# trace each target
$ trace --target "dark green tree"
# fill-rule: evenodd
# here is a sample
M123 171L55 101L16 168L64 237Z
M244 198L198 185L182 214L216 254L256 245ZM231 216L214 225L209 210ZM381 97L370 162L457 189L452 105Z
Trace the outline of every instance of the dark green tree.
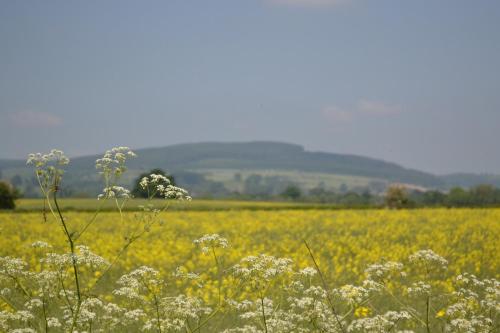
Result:
M281 194L282 197L286 199L292 200L296 200L300 199L302 195L302 191L301 190L298 186L294 185L288 185L285 189Z
M15 207L15 199L17 199L18 195L18 194L14 187L10 184L6 182L2 181L0 181L0 209L14 209Z
M446 198L445 194L439 191L434 190L432 191L428 191L424 192L421 196L421 204L424 206L442 206L445 202Z
M471 203L469 192L460 187L455 187L449 190L446 202L448 206L455 207L462 207L467 206Z
M149 172L143 173L138 176L134 182L132 193L133 196L139 198L146 198L148 197L148 193L147 189L143 189L140 185L140 181L145 177L147 177L152 174L158 174L166 177L170 182L170 184L162 184L165 185L174 185L175 187L175 180L173 176L171 175L166 174L166 172L161 169L157 168L150 170ZM160 198L162 196L158 193L154 196Z
M470 203L475 206L485 207L486 206L491 206L497 203L498 190L492 186L488 184L482 184L474 187L469 190Z

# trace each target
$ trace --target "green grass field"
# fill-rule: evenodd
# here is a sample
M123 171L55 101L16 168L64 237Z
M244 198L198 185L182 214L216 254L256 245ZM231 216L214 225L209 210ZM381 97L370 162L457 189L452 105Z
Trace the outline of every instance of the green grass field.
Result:
M232 191L238 191L242 192L244 189L244 180L251 175L259 175L264 177L269 176L276 176L281 177L300 186L302 188L308 190L316 187L321 184L328 189L339 189L344 183L348 188L365 187L375 181L386 183L386 181L380 179L367 177L313 172L278 170L257 170L213 169L205 169L201 170L192 170L204 174L207 179L214 181L222 182L226 188ZM236 173L242 177L240 181L235 180Z
M294 209L331 209L336 207L327 204L290 202L274 202L252 201L222 200L194 200L190 202L171 202L168 210L181 211L210 211L233 210L271 210ZM69 198L67 199L60 199L60 203L61 209L68 211L95 211L97 207L104 211L109 211L116 210L116 206L115 202L111 200L103 201L102 202L95 199L85 198ZM16 201L16 212L41 211L45 208L43 199L20 199ZM125 210L130 211L138 210L139 206L148 204L146 199L132 199L125 205ZM164 204L165 200L159 199L151 202L158 207Z

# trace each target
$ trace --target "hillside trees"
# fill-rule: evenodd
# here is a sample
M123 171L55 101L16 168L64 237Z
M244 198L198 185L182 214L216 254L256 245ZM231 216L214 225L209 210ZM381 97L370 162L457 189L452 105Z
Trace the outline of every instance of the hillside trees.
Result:
M281 194L282 197L286 199L294 201L300 199L302 195L302 192L300 188L296 185L290 185L285 188L285 189Z

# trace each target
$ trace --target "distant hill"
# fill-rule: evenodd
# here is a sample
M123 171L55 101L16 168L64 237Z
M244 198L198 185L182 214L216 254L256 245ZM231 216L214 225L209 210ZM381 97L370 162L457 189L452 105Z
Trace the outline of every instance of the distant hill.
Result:
M482 183L492 183L500 185L500 177L488 175L457 174L445 176L439 176L417 170L405 168L397 164L376 159L353 155L306 151L301 145L273 142L224 143L213 142L181 144L158 148L139 149L135 151L139 158L130 160L129 167L130 171L129 178L123 180L129 184L139 173L156 167L161 168L188 180L191 173L204 174L209 178L220 179L224 185L223 177L217 178L220 173L231 171L235 174L240 172L244 174L272 172L276 176L298 173L305 175L315 175L313 179L321 183L322 179L334 175L346 180L362 179L367 183L405 183L427 188L437 188L442 189L457 185L470 186ZM94 165L97 155L72 158L65 181L65 187L71 187L76 191L94 194L99 187ZM17 181L21 178L22 187L30 184L31 170L25 166L25 161L11 160L0 160L0 168L3 178L10 179L18 174Z
M500 188L500 175L486 174L459 173L455 173L453 174L445 175L440 177L445 183L449 187L454 186L467 187L471 187L480 184L489 184Z

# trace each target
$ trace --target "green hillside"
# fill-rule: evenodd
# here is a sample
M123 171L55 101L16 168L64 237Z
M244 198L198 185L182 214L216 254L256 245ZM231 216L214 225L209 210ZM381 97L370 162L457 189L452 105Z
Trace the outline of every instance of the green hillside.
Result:
M135 150L139 158L130 160L128 178L123 179L125 184L130 184L134 177L147 170L157 167L174 174L181 185L187 185L201 193L205 193L216 190L220 193L222 188L228 192L240 189L249 175L256 174L264 176L265 180L281 184L292 183L308 188L320 185L333 188L343 185L349 188L377 186L395 182L411 184L428 188L444 188L454 185L465 184L469 186L488 180L494 181L499 179L493 175L488 178L478 175L465 175L439 176L403 167L394 163L361 156L307 151L299 145L273 142L224 143L203 143L181 144L164 147ZM100 183L93 166L97 155L73 158L67 172L64 186L73 195L94 195L99 191ZM2 178L13 181L28 194L32 192L33 183L31 170L25 165L25 161L15 160L0 160L0 170Z

